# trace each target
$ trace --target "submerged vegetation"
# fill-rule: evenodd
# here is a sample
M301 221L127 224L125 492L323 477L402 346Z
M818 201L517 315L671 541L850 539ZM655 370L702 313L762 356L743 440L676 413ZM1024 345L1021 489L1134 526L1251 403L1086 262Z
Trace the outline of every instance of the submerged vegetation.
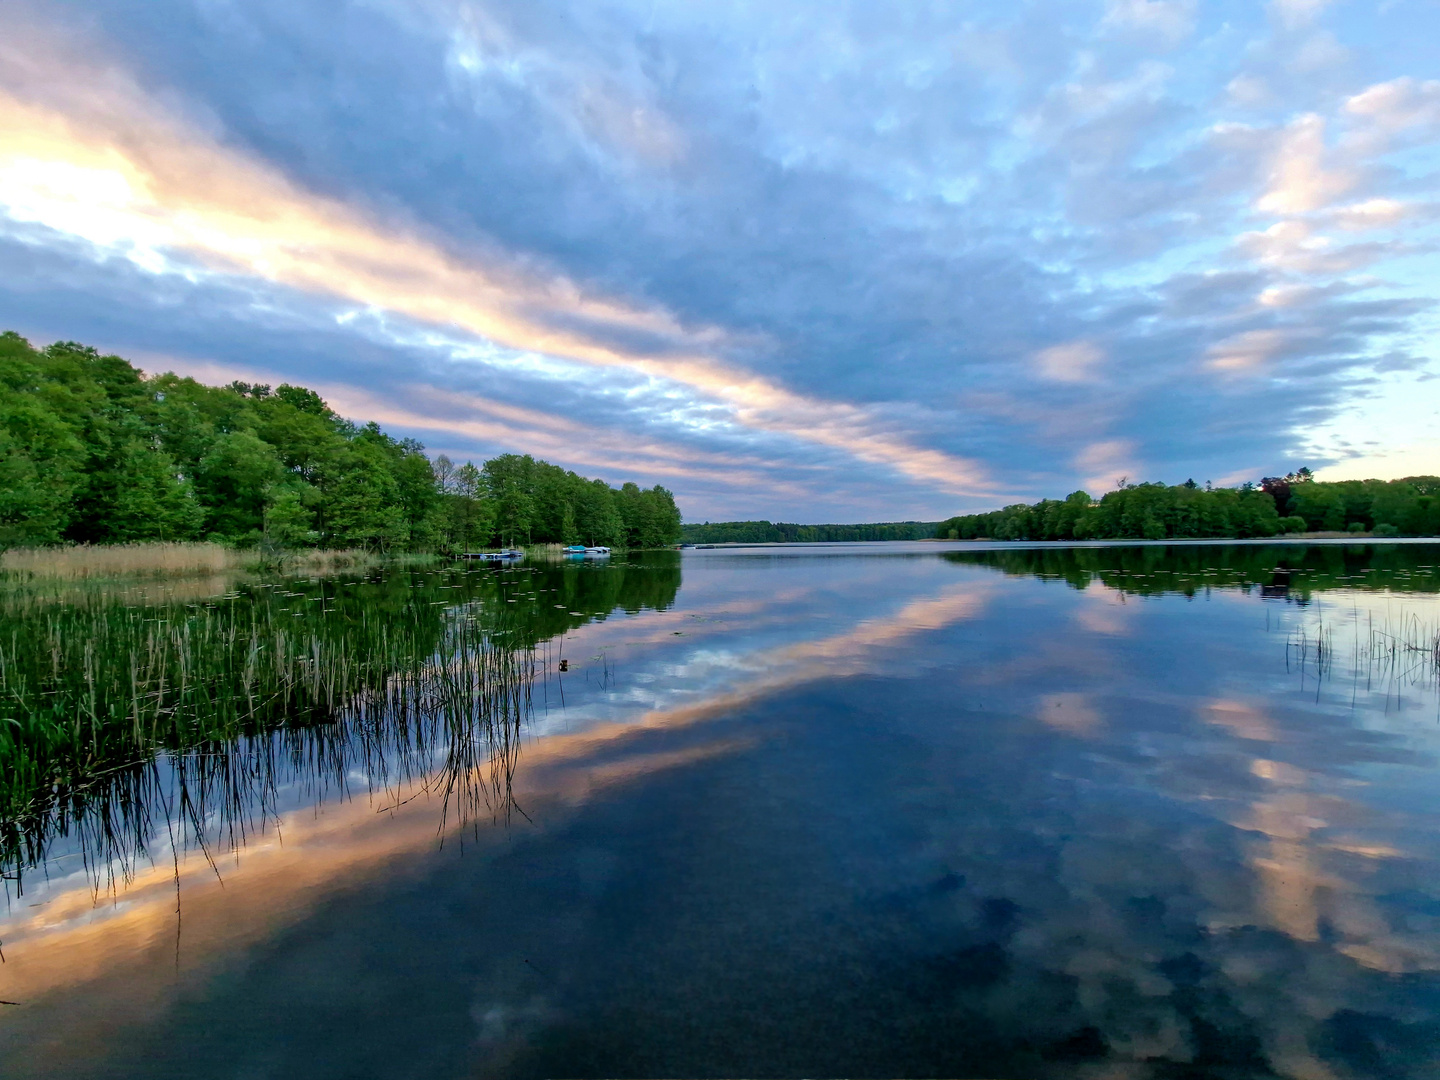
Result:
M679 540L680 515L669 490L628 483L617 489L527 456L506 454L477 465L430 458L415 439L394 439L373 423L360 425L339 416L312 390L286 384L275 387L237 382L218 388L170 373L148 376L123 359L67 341L36 349L14 332L0 333L0 547L204 540L279 550L311 547L456 551L502 543L584 543L634 547L659 547Z
M934 535L942 539L1051 540L1122 539L1253 538L1311 531L1372 533L1377 536L1433 536L1440 532L1440 477L1413 477L1389 482L1374 480L1326 483L1314 480L1307 468L1283 477L1266 477L1258 487L1250 483L1237 488L1200 487L1192 480L1174 487L1159 483L1125 483L1096 501L1085 491L1076 491L1063 500L1044 500L1035 504L1015 504L993 512L957 516L940 523Z

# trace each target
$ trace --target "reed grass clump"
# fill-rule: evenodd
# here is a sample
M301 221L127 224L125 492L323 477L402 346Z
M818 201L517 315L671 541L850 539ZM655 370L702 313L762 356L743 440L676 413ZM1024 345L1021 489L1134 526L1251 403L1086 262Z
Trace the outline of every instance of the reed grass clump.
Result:
M275 566L294 573L324 573L373 568L383 561L406 565L434 561L434 556L393 555L387 559L365 549L293 549L267 552L256 549L243 549L210 542L181 543L148 543L15 548L0 553L0 569L11 583L34 581L123 581L127 579L218 575Z
M248 558L244 565L250 570L272 569L294 574L330 575L345 572L363 572L384 565L395 567L417 567L430 565L439 560L438 556L422 553L398 553L383 556L365 549L320 549L299 548L280 551L259 550L248 552Z
M0 570L15 579L39 578L72 581L133 577L152 577L182 575L211 575L243 569L251 557L246 552L217 543L156 543L13 548L0 555Z
M1429 623L1411 613L1376 624L1372 619L1367 626L1367 639L1357 642L1357 652L1368 665L1380 668L1411 684L1431 683L1440 686L1440 625Z
M133 578L117 588L98 578L0 590L0 872L13 887L50 858L82 858L98 887L128 875L137 860L170 857L162 841L225 850L275 813L280 792L301 790L321 800L360 782L387 800L417 785L443 802L442 823L506 817L515 809L511 785L533 687L545 672L535 657L537 644L617 609L668 608L679 587L679 555L660 551L642 565L401 568L388 560L374 573L359 565L328 578L321 570L260 577ZM218 596L191 596L188 584L230 582Z
M496 756L493 735L502 716L514 721L500 740L498 761L511 760L534 666L533 639L500 628L502 614L476 600L439 603L404 581L345 590L296 582L229 594L216 603L151 608L104 598L86 606L38 604L7 612L0 635L0 865L11 878L41 860L54 837L76 834L95 867L143 852L156 811L161 771L181 782L175 813L186 811L199 831L215 806L228 807L227 821L263 808L277 768L264 757L280 740L292 761L317 755L335 766L318 772L343 780L356 755L364 759L362 771L379 779L433 770L441 749L471 769ZM465 818L508 797L510 770L502 767L482 794L466 785L457 764L443 788L446 804Z

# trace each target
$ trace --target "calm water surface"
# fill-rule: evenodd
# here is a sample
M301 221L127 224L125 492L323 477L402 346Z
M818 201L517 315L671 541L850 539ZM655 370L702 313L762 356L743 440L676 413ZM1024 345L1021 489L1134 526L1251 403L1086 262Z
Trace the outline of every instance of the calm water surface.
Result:
M445 738L385 739L404 719L340 702L333 722L282 729L151 765L153 781L62 824L32 824L29 861L12 850L1 939L0 1071L4 1076L146 1077L877 1076L1179 1078L1440 1077L1440 701L1432 646L1440 621L1440 547L1425 545L1081 548L880 544L694 551L593 564L389 574L364 583L331 582L321 604L368 604L412 594L440 619L506 617L529 667L480 736L452 723ZM308 604L304 582L282 592Z

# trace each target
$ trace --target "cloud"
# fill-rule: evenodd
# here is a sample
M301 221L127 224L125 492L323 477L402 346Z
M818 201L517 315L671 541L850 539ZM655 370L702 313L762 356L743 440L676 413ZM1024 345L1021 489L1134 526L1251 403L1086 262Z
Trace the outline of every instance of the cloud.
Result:
M1073 464L1078 473L1084 474L1082 484L1093 493L1107 491L1116 486L1121 478L1127 478L1132 482L1138 482L1139 469L1135 456L1136 446L1133 439L1108 439L1094 442L1084 447L1074 458Z
M1235 245L1237 250L1264 265L1279 270L1308 275L1335 275L1358 269L1399 250L1399 246L1380 243L1337 245L1332 238L1316 231L1307 221L1293 219L1280 222L1262 231L1242 234ZM1345 227L1359 218L1352 214L1336 214L1335 221Z
M879 9L799 1L785 9L695 5L453 2L344 4L342 21L276 0L194 6L180 0L80 0L62 26L48 7L11 5L2 50L0 313L39 339L78 338L180 362L242 364L247 340L268 369L306 377L366 409L388 405L428 441L476 455L513 444L608 472L626 463L672 478L688 514L930 516L1067 491L1112 470L1091 448L1120 443L1119 472L1143 462L1153 477L1217 476L1310 452L1306 432L1341 415L1380 366L1424 363L1425 304L1439 289L1419 258L1438 242L1426 153L1434 90L1390 22L1364 26L1371 51L1300 73L1299 53L1357 45L1362 30L1349 11L1255 10L1229 12L1223 25L1198 4L1117 2L1098 9L979 4L962 19L939 7L887 19ZM1259 355L1249 334L1270 331L1307 348L1227 369L1211 362ZM1261 401L1236 374L1284 370L1288 392ZM1210 50L1156 52L1199 32Z
M1108 0L1103 22L1116 27L1140 31L1154 36L1168 45L1178 44L1193 32L1195 20L1195 0Z
M1384 198L1374 198L1351 204L1333 207L1328 217L1337 227L1350 231L1363 231L1395 225L1416 212L1415 206L1394 199Z
M446 66L452 82L476 96L479 108L498 85L532 95L554 121L568 128L571 134L612 167L643 166L670 167L682 162L688 150L684 132L649 95L645 81L633 72L608 72L603 78L581 78L558 57L542 49L531 48L519 41L502 20L493 17L481 6L459 8L446 55Z
M1431 475L1440 475L1440 438L1431 437L1405 443L1361 451L1317 471L1317 479L1332 481Z
M729 405L736 423L820 443L960 494L986 486L980 466L939 450L917 447L875 421L862 407L807 397L719 359L714 348L727 340L716 328L684 328L665 310L634 307L588 292L562 276L538 278L507 264L487 266L456 259L405 226L382 225L344 204L303 191L264 165L234 154L178 124L122 82L111 81L103 102L98 92L70 91L65 112L0 91L0 199L14 220L33 222L112 248L123 248L137 265L162 272L177 251L223 273L239 272L443 326L457 327L503 345L604 367L618 367L668 381Z
M1269 7L1272 14L1282 26L1292 30L1307 26L1316 20L1329 4L1331 0L1271 0Z
M1240 373L1250 372L1260 368L1277 355L1293 347L1292 339L1285 331L1276 329L1246 330L1211 347L1208 367L1218 371Z
M1227 96L1235 103L1244 106L1261 106L1273 102L1273 96L1269 87L1263 79L1253 74L1243 73L1234 77L1225 87Z
M1311 211L1326 206L1355 187L1358 177L1344 168L1326 168L1325 120L1321 116L1309 114L1298 118L1289 125L1272 156L1268 188L1255 205L1262 212L1288 214Z
M1054 381L1076 383L1092 381L1099 375L1096 369L1105 359L1105 353L1094 343L1082 340L1048 347L1036 353L1034 358L1038 369L1043 376Z
M1385 132L1396 132L1418 127L1425 132L1440 126L1440 80L1420 81L1407 76L1374 85L1351 97L1345 102L1345 111L1353 116L1364 118Z

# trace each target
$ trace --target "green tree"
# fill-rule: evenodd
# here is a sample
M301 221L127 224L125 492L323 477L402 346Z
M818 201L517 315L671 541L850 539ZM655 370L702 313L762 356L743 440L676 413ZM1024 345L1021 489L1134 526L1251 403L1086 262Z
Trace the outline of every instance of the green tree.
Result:
M385 550L403 544L409 532L401 506L398 485L387 467L388 463L384 450L372 443L368 445L357 441L341 456L328 479L324 502L327 526L326 539L339 546L357 546Z
M121 542L190 540L199 535L205 520L205 512L190 481L181 474L169 455L134 439L122 449L122 463L116 471L116 493L108 531L110 539Z
M441 470L446 476L444 484L446 543L453 550L464 552L487 546L495 528L494 506L487 497L483 475L471 462L452 470Z
M391 470L396 485L399 508L404 524L405 532L404 543L416 550L430 549L439 541L443 530L443 510L441 493L436 484L431 464L418 444L402 447L402 453L392 464Z
M462 549L489 543L498 533L505 542L585 540L592 543L652 545L678 539L680 518L670 493L659 487L629 494L526 455L503 454L478 468L439 458L432 465L419 441L393 438L373 423L358 425L337 416L312 389L237 381L220 388L168 373L148 378L127 361L70 341L37 350L15 333L0 334L0 544L185 538L208 534L234 542L289 546L311 543Z
M48 383L39 358L26 340L11 331L0 335L0 545L57 543L69 524L87 456L85 444L66 417L71 395Z
M270 488L282 479L284 471L273 447L246 430L219 435L199 463L196 485L205 514L207 532L235 541L256 541L262 533L264 509L269 499Z
M1302 485L1295 485L1291 490L1290 509L1292 514L1305 518L1309 529L1337 531L1344 528L1346 521L1345 498L1333 485L1309 482Z
M267 545L280 551L312 545L319 537L313 527L314 514L307 504L306 492L297 485L286 484L273 489L273 494L264 511L264 538Z
M533 529L536 508L532 490L532 474L535 462L529 455L506 454L487 461L482 470L488 496L494 507L496 528L502 544L528 543Z

